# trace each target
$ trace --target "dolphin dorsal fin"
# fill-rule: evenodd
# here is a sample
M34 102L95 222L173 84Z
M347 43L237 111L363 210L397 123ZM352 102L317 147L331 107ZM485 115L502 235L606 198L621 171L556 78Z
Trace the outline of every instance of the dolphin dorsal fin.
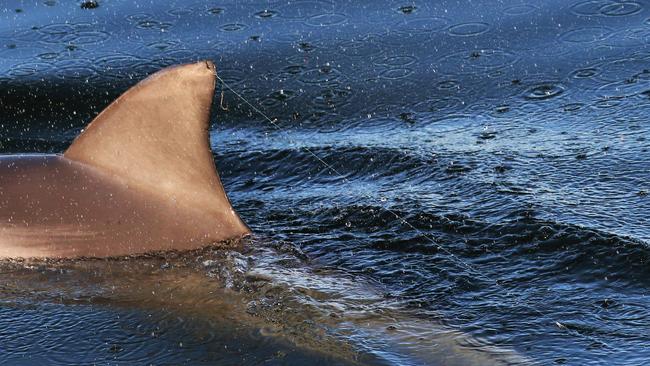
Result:
M76 139L64 154L66 158L90 165L133 187L145 190L169 200L179 201L198 209L204 213L228 210L234 214L218 176L210 147L208 130L216 73L214 65L207 60L196 63L172 67L157 72L128 90L98 115Z

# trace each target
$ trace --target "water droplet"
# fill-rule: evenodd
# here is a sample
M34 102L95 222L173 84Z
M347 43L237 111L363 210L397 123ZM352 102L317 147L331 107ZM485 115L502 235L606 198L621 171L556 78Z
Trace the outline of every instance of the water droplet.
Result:
M412 5L405 5L407 6L402 6L397 10L400 12L404 14L411 14L417 9L416 6Z
M273 17L277 15L277 12L269 10L265 10L255 13L255 16L259 18L269 18Z
M542 84L529 89L525 96L526 99L535 100L544 100L552 98L557 96L563 93L564 89L562 86L554 84Z

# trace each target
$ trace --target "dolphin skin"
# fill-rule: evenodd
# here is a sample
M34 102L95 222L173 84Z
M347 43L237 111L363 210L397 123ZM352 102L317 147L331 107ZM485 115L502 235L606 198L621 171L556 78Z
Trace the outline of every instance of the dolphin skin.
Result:
M128 90L97 116L62 155L0 155L0 258L59 258L119 256L166 250L187 250L249 235L250 230L233 209L220 181L210 149L208 129L216 75L215 65L208 61L166 68L152 75Z

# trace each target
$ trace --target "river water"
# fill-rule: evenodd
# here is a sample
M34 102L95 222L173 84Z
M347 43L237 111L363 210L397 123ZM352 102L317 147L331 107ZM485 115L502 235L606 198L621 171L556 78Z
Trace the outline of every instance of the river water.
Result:
M0 153L61 153L84 126L113 99L147 75L165 66L202 59L213 59L224 82L275 121L275 127L219 81L210 131L216 164L233 205L256 234L233 250L216 249L119 259L61 262L5 262L0 279L0 364L345 364L444 365L491 364L640 365L650 360L649 240L650 186L650 4L643 1L401 1L141 1L103 0L93 1L4 1L0 10Z

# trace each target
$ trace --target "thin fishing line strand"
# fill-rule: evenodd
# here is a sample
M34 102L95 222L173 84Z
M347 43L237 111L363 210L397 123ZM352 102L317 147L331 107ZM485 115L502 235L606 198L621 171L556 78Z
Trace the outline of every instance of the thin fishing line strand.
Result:
M382 209L391 214L405 225L429 241L439 249L453 258L454 262L469 270L483 279L494 284L498 287L506 291L506 295L514 295L506 297L513 299L517 305L523 305L541 316L547 317L547 315L526 301L520 303L519 299L512 297L519 297L511 293L511 292L496 280L485 275L471 265L461 259L455 254L448 249L440 245L431 237L413 225L407 220L389 207L379 204ZM260 115L279 131L286 134L286 133L275 121L237 92L220 77L217 74L216 77L223 85ZM324 160L310 149L306 146L302 148L322 164L328 169L344 180L348 184L349 180L335 168ZM570 333L600 343L600 341L592 337L566 327L565 325L555 319L551 319L557 327L566 330ZM364 193L365 198L377 201L377 197Z

